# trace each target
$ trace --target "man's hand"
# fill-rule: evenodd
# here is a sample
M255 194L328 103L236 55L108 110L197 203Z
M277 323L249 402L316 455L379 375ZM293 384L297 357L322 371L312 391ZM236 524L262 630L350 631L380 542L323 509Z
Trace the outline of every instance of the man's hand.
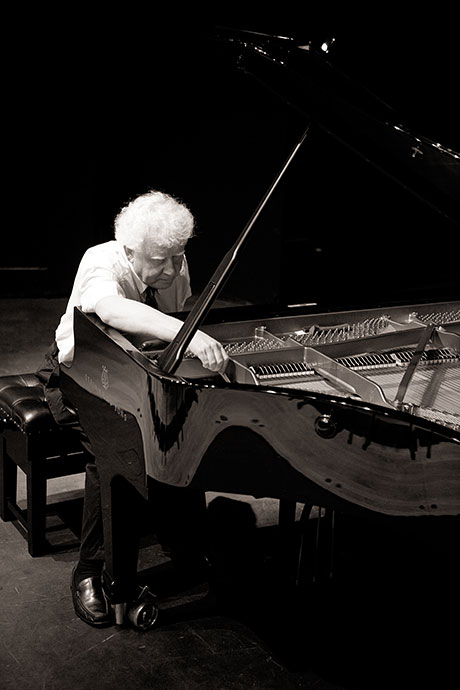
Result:
M145 304L119 296L110 296L100 299L96 306L96 313L103 322L125 333L131 333L143 336L145 340L156 338L168 343L176 336L183 324L179 319L150 307ZM193 354L199 358L205 368L221 374L225 371L228 360L228 356L220 343L199 329L190 342L189 348Z
M197 332L190 342L189 348L200 360L205 368L215 372L224 373L228 360L228 356L223 347L219 342L201 331Z

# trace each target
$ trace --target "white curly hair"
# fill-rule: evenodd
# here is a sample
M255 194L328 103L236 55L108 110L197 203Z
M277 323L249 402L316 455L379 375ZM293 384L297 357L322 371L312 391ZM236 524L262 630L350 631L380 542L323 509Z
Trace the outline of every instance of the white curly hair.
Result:
M167 249L179 245L184 245L193 234L194 226L194 217L184 203L165 193L158 191L152 190L137 197L121 209L115 219L115 238L125 246L136 251L141 251L146 243L151 243Z

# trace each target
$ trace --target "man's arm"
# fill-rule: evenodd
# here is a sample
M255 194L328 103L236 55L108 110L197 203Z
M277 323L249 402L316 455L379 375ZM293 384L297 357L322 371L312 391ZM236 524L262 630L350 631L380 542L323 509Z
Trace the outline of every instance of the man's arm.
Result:
M173 339L183 325L182 321L140 302L127 299L121 296L108 296L99 300L95 306L96 313L103 322L116 329L127 333L144 335L148 338L157 338L169 342ZM203 332L198 330L190 342L188 347L200 360L204 367L212 371L223 372L228 360L228 356L220 343Z

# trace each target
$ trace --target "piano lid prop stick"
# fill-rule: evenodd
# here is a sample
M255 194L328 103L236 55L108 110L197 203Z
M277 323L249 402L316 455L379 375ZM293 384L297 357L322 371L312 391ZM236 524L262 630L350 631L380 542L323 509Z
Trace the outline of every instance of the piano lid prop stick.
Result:
M237 262L238 254L243 246L260 214L307 136L310 126L309 124L292 150L274 181L267 191L245 227L230 250L224 256L210 280L193 307L180 330L158 359L157 364L165 373L174 373L180 363L188 345L211 306Z
M428 325L423 331L409 364L399 385L397 393L394 402L399 405L403 402L408 386L412 378L419 361L424 351L427 344L431 338L435 329L435 325Z

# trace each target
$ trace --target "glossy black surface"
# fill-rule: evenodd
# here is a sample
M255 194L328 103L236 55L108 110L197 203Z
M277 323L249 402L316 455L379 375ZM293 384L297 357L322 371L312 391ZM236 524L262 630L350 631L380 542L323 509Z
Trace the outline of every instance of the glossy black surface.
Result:
M460 226L460 153L411 129L401 121L398 113L359 82L340 68L331 49L331 57L313 44L291 39L285 39L249 32L222 32L222 40L230 44L238 57L238 66L286 102L289 106L299 110L336 140L338 146L344 145L402 185L405 190L418 196L423 203L434 205L438 213L449 217Z
M458 550L451 547L458 542L458 519L394 519L382 524L343 517L336 525L335 584L310 587L302 603L291 597L272 567L283 553L295 554L296 539L287 543L284 534L281 553L279 531L272 527L255 527L251 508L247 504L228 501L211 506L211 513L223 568L220 589L229 598L226 610L198 606L188 618L170 615L160 626L145 634L128 627L97 630L84 624L74 614L69 585L71 572L77 557L81 510L58 510L47 516L55 550L40 558L30 558L25 541L11 523L0 522L0 597L2 608L0 631L1 685L6 690L35 690L40 687L62 690L94 688L96 678L100 688L161 686L189 690L191 681L208 690L215 690L217 685L234 690L298 689L389 688L426 690L454 686L459 673L452 624L458 617ZM33 370L37 363L37 342L44 352L63 305L44 301L1 301L0 307L12 337L0 342L4 375ZM160 597L163 611L205 596L203 587L173 588L174 575L154 541L140 551L139 575ZM308 531L305 565L310 568L317 519L312 519ZM80 489L81 485L67 479L52 491Z
M460 497L455 468L460 459L459 428L419 416L417 408L400 407L382 397L359 399L339 391L328 395L273 385L257 385L236 379L228 384L203 370L190 379L185 378L189 365L186 359L178 376L162 373L147 354L142 353L121 335L76 310L75 315L76 349L74 363L64 374L73 387L69 397L100 442L100 449L114 473L113 453L133 453L135 458L126 465L126 472L131 476L134 461L136 475L177 486L197 485L196 472L201 469L202 489L237 491L314 503L311 493L323 493L322 504L343 500L369 510L391 514L457 514ZM280 476L291 475L284 490L275 472L273 484L263 472L256 481L249 480L245 489L245 476L235 476L226 489L219 475L219 465L210 460L207 473L201 466L204 456L220 458L220 452L212 453L213 444L225 433L229 442L229 454L263 458L270 448L278 464ZM372 337L374 352L395 344L387 339L403 336L405 344L419 339L417 321L412 329L410 323L399 333ZM211 331L225 342L226 327L237 338L254 330L256 323L240 322ZM268 446L256 453L238 443L240 427ZM127 438L116 443L127 451L107 447L106 437L113 438L114 428ZM287 322L282 319L265 322L268 330L295 325L288 318ZM368 349L369 343L359 340L341 346ZM97 408L103 412L105 422L97 421L93 411ZM361 394L367 396L375 391L365 385ZM413 313L414 304L399 315ZM124 471L125 462L121 458L119 471ZM457 418L459 412L453 409L452 420ZM336 316L351 319L351 313ZM329 314L322 317L331 323Z
M132 600L135 587L138 557L138 541L144 522L143 499L155 507L157 488L168 485L186 493L192 489L277 498L289 504L320 505L341 515L390 525L395 519L416 520L423 534L429 522L458 517L460 496L459 483L460 444L457 430L419 418L404 411L340 396L313 394L304 391L216 381L213 377L190 379L162 373L150 359L125 338L96 319L75 310L76 351L73 366L62 371L62 386L69 400L76 407L96 455L100 473L106 559L105 580L112 604L123 604ZM262 575L259 571L250 569L249 579ZM244 602L246 594L238 591L238 600ZM238 328L249 328L248 322L240 322Z

